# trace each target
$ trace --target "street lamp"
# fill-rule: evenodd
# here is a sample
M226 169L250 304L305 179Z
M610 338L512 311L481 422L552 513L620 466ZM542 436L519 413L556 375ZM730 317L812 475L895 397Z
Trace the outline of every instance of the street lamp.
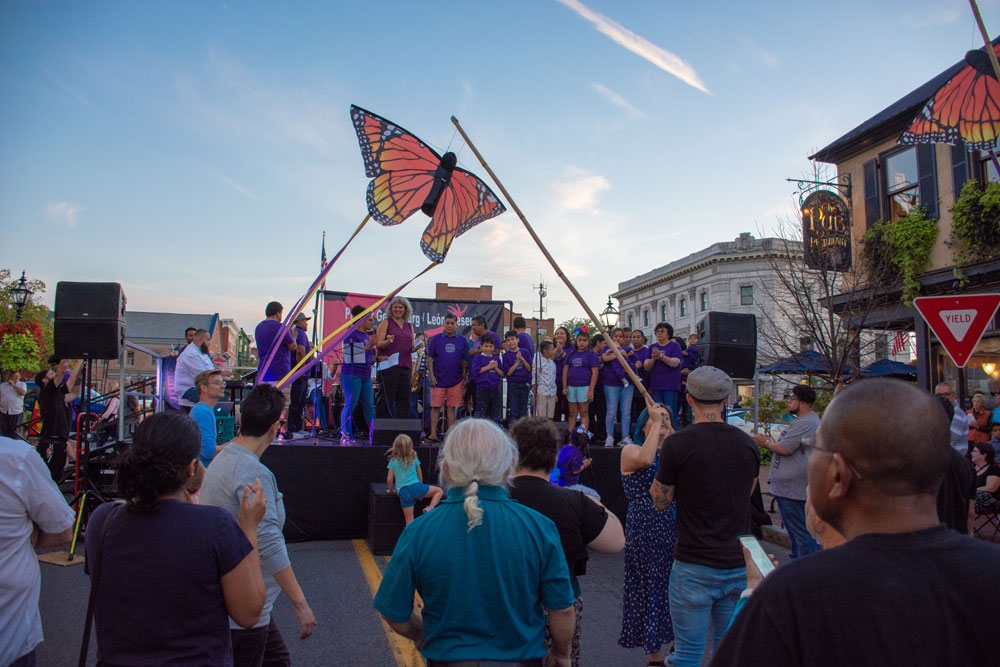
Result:
M16 320L19 321L22 317L23 310L30 301L33 292L28 285L24 271L22 271L22 275L18 282L11 288L11 294L16 310Z
M612 329L618 324L619 318L619 311L615 309L612 303L611 297L609 296L606 308L601 312L600 317L608 329Z

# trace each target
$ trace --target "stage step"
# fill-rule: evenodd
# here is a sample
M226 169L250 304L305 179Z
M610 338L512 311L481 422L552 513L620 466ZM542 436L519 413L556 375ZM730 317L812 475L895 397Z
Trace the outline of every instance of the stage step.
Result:
M405 526L405 520L399 498L396 494L389 494L386 483L370 483L369 492L367 542L370 550L375 555L391 555L397 541ZM419 500L414 508L415 516L420 516L424 509L428 504L428 500Z

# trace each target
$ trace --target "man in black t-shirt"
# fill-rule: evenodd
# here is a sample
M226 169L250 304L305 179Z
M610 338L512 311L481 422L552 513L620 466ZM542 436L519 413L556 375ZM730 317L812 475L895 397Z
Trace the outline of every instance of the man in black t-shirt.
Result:
M70 389L75 387L82 368L82 361L78 361L67 379L66 372L69 368L69 360L57 360L53 371L42 371L36 377L36 383L41 382L37 398L42 422L42 428L36 449L48 465L52 479L58 483L62 475L67 460L66 447L70 433L70 414L69 403L77 398L77 393L70 393ZM51 458L48 452L50 445L52 449Z
M600 553L616 553L624 550L625 542L623 528L617 517L608 511L597 501L577 490L553 486L548 478L557 461L558 433L551 419L539 416L530 416L519 419L512 427L511 434L518 446L519 462L510 489L511 498L549 518L556 524L566 559L575 598L576 621L572 645L571 663L579 666L579 657L582 599L578 576L585 574L588 548Z
M1000 548L957 533L940 524L935 497L949 460L949 421L933 396L900 380L877 378L854 383L835 397L825 412L809 463L809 499L819 517L848 538L844 545L784 564L766 577L737 616L713 660L713 665L851 665L855 667L894 665L922 666L996 664L995 628L1000 627L1000 607L995 600L1000 589ZM892 396L897 409L884 410L886 396Z
M977 489L975 469L971 461L952 447L949 459L948 468L942 479L937 495L938 515L942 523L964 534L971 534L975 513L974 507ZM954 411L954 404L945 398L937 396L950 424Z
M668 437L662 445L658 471L650 492L657 510L665 510L676 498L677 538L669 584L670 611L675 635L674 653L670 658L672 665L700 665L710 622L714 647L721 641L740 594L746 584L744 561L738 535L750 533L750 499L759 473L759 450L747 434L723 421L722 412L732 390L732 381L726 373L714 367L702 366L688 374L686 399L694 414L694 424Z

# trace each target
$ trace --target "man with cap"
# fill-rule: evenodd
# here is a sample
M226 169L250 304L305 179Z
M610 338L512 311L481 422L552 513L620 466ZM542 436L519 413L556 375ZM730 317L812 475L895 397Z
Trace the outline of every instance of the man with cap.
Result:
M819 416L811 409L817 395L812 387L800 384L793 387L788 403L788 412L796 418L785 430L777 442L762 433L751 436L756 444L769 450L773 453L770 475L771 492L777 503L783 524L790 540L790 559L815 553L818 548L816 540L812 538L807 528L805 511L808 461L813 438L820 424Z
M740 430L724 422L723 411L732 390L732 381L726 373L714 367L702 366L688 374L686 399L694 414L694 424L669 436L662 445L658 470L650 492L657 510L664 510L676 499L677 538L668 592L675 639L674 652L669 658L671 665L699 666L701 662L710 622L714 648L721 642L738 599L746 586L745 564L738 535L750 533L750 496L756 484L759 467L759 451L752 439Z
M303 424L302 417L308 393L308 374L303 374L292 383L290 394L290 404L286 431L296 437L303 437L309 434L302 430ZM306 331L311 318L303 312L298 315L294 321L295 326L292 332L296 338L296 350L289 350L290 367L294 368L296 364L310 352L311 345Z

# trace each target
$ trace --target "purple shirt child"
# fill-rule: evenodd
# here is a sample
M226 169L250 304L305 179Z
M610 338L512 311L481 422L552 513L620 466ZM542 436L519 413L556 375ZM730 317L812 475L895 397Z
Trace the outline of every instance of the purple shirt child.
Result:
M483 354L473 355L470 367L470 373L477 387L496 388L500 387L501 377L495 370L480 372L483 368L495 360L498 364L497 368L502 372L504 369L502 358Z
M662 357L654 362L651 372L650 390L668 390L681 391L681 365L672 368ZM679 345L676 341L671 340L665 346L654 343L649 346L651 354L652 348L657 348L666 357L682 359L682 352Z
M599 367L600 363L597 354L588 348L582 352L576 349L567 354L563 364L569 366L567 381L568 387L589 387L592 374L591 369Z
M571 444L567 444L561 448L558 454L557 467L560 471L559 482L559 486L564 487L575 485L579 483L579 472L584 462L584 457L581 451L575 446ZM579 471L574 474L573 470Z
M528 366L522 363L511 375L507 376L508 382L525 383L530 383L531 379L530 365L532 358L527 350L521 347L518 350ZM506 350L502 353L503 366L505 372L513 367L518 361L517 352Z

